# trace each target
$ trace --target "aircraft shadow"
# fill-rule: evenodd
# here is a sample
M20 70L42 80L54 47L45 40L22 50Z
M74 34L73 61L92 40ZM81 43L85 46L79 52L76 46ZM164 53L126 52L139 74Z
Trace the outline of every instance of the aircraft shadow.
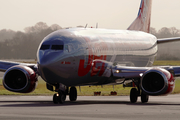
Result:
M143 103L139 102L135 103L131 103L128 101L103 101L87 100L78 100L74 102L68 101L67 101L62 104L55 104L51 101L0 101L0 107L39 107L56 106L70 106L83 105L87 105L100 104L98 105L105 104L114 105L114 104L119 105L123 105L140 106L148 106L157 105L172 106L176 105L176 106L178 105L179 107L180 103L176 103L160 102L162 103L154 102Z

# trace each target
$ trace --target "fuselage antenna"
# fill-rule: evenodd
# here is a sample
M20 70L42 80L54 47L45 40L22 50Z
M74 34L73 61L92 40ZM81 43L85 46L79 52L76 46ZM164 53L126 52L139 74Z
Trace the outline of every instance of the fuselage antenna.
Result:
M85 27L86 28L88 24L86 24Z
M98 28L98 23L96 23L96 28Z

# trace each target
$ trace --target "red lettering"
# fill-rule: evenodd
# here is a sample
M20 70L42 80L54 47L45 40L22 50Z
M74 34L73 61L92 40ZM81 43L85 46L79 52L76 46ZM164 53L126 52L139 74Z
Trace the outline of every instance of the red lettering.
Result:
M84 68L85 60L80 60L78 74L78 76L84 76L85 75L90 71L91 67L92 64L89 64L85 67L87 68Z
M106 60L106 55L102 55L98 56L99 55L93 55L92 53L92 49L89 49L93 47L89 45L91 45L92 44L88 44L89 50L88 62L85 68L85 60L83 59L80 60L78 72L78 76L84 76L90 72L91 74L89 75L93 76L97 75L99 71L99 76L102 76L105 70L105 63L104 63L101 61L94 61L92 66L92 61L95 60ZM96 44L98 43L94 44L95 48L96 46L100 48L102 47L103 48L107 48L107 45L105 43L101 42L101 44ZM86 39L87 43L90 43L90 41L87 37Z
M101 69L99 73L99 76L102 76L105 70L105 63L102 63L102 65Z
M96 75L99 71L101 67L102 66L98 66L98 64L102 64L98 61L95 61L92 67L91 76L92 76Z
M62 61L61 64L71 64L71 62Z

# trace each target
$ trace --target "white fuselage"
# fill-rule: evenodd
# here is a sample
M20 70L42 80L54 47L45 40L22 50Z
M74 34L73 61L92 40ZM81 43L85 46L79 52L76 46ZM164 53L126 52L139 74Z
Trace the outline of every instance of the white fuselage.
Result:
M67 86L71 86L92 84L107 84L113 82L108 79L110 78L103 77L105 73L106 69L110 69L112 67L117 65L122 66L134 66L139 67L152 66L155 56L157 52L157 41L156 37L150 34L143 32L138 31L120 30L97 29L91 28L92 29L82 28L77 28L73 29L65 29L54 32L46 37L44 39L40 45L37 55L40 74L44 80L51 84L61 83Z

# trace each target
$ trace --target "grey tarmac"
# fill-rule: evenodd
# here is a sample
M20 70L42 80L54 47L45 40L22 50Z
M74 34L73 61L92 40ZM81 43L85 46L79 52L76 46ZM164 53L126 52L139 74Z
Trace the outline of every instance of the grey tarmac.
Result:
M169 120L171 119L176 120L180 120L180 94L175 95L153 97L152 95L148 103L141 103L139 98L137 103L129 103L129 96L78 96L78 100L75 102L70 102L67 95L67 101L63 104L53 104L52 100L52 96L0 96L0 119L3 120L7 119L8 120L50 120L48 119L55 120L111 120L165 120Z

